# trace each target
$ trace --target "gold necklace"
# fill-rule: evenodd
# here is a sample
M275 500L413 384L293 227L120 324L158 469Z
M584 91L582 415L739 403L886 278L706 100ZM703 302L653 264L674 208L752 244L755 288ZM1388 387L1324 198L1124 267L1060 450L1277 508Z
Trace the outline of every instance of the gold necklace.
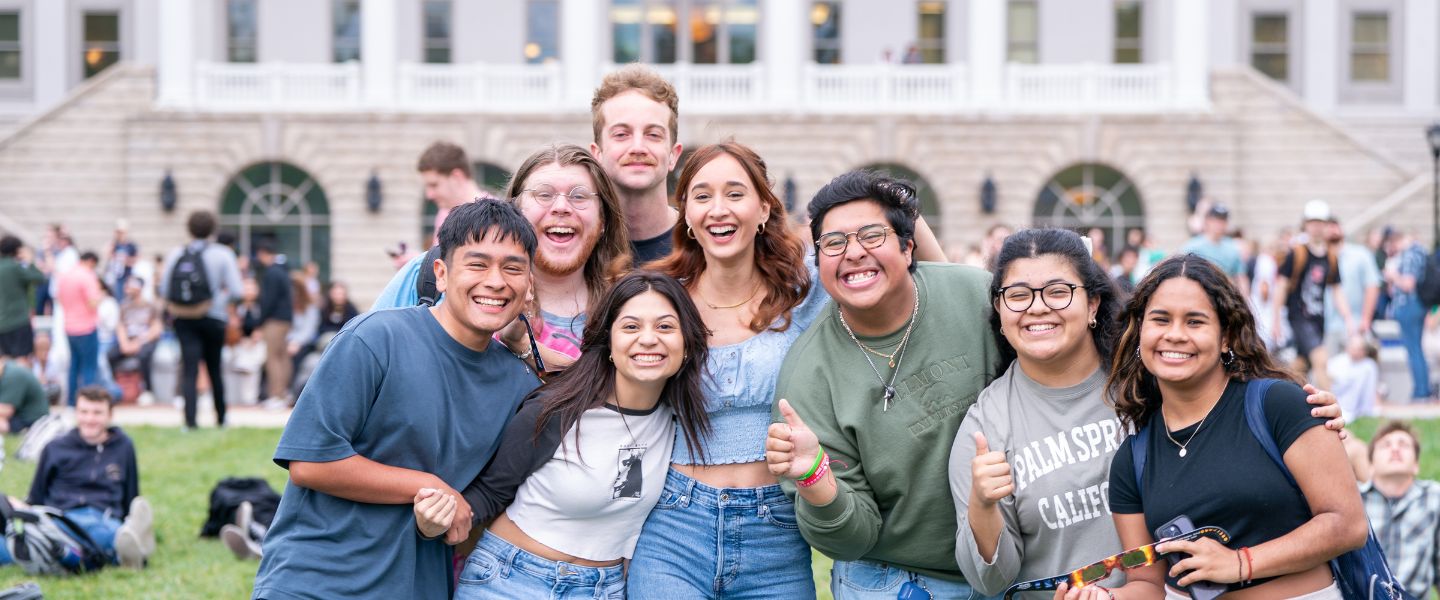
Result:
M1187 447L1196 437L1203 426L1209 415L1219 403L1220 399L1217 400L1201 420L1187 440L1182 444L1173 437L1167 423L1164 428L1168 439L1180 448L1178 455L1181 459L1187 456ZM1221 397L1223 398L1224 391L1222 388Z
M704 303L710 308L716 310L737 308L750 302L757 295L761 286L758 282L750 296L743 301L739 303L731 305L717 305L712 303L697 289L697 295L699 295Z

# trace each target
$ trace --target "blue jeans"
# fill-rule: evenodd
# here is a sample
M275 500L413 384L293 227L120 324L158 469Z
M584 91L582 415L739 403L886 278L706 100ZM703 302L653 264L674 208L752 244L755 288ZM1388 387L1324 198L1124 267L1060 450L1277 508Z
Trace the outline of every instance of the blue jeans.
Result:
M895 600L905 582L912 582L921 589L927 591L933 600L967 600L984 598L967 583L944 580L911 572L891 565L862 560L858 561L836 561L832 567L831 590L834 600Z
M93 507L83 507L63 512L63 514L74 522L83 530L107 553L109 560L112 564L118 564L118 558L114 551L114 538L122 522L107 512ZM0 565L10 564L14 562L5 544L0 543Z
M458 600L474 600L489 599L506 600L520 598L543 600L625 600L625 585L623 565L603 568L588 567L548 560L525 551L486 530L466 561L460 575L454 598Z
M76 402L76 394L79 388L98 382L99 350L98 332L93 331L79 336L67 335L70 351L70 363L68 383L68 405L74 407Z
M793 505L777 485L754 488L714 488L698 482L672 469L668 474L662 494L643 527L629 571L629 597L633 600L773 598L815 598L810 549L799 533Z
M1400 326L1402 340L1407 352L1407 359L1413 381L1412 394L1412 401L1423 401L1429 398L1430 386L1428 367L1421 343L1424 327L1425 309L1413 296L1401 300L1395 304L1394 315Z

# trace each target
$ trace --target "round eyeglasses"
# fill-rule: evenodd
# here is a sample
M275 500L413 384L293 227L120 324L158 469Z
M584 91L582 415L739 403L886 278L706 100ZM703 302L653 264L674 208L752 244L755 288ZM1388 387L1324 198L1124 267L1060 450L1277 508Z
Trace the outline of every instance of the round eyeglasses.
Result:
M583 186L575 186L567 193L560 193L555 187L545 184L523 190L531 195L534 200L543 206L550 207L558 197L566 197L571 206L578 209L585 208L596 198L596 194Z
M888 233L892 228L878 224L871 224L849 233L832 232L821 235L815 243L821 252L828 256L838 256L843 254L848 247L849 240L852 235L866 250L877 248L885 243Z
M999 295L1007 309L1017 313L1026 312L1032 307L1036 297L1040 297L1043 304L1051 310L1059 311L1069 307L1073 301L1075 290L1086 286L1064 282L1054 282L1040 288L1036 288L1020 284L1006 286L998 289Z

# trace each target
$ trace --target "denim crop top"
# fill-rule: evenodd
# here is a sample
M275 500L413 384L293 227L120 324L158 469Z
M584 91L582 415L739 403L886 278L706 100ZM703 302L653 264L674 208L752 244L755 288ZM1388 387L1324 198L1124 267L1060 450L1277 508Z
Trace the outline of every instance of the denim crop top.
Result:
M701 381L712 433L701 441L707 464L738 464L765 460L764 444L771 418L771 409L782 361L792 344L815 320L830 298L819 280L813 256L806 256L805 260L811 281L810 293L791 311L791 326L782 332L767 329L744 341L734 344L709 348L706 371ZM692 465L702 462L688 450L682 428L677 427L672 459L673 464Z

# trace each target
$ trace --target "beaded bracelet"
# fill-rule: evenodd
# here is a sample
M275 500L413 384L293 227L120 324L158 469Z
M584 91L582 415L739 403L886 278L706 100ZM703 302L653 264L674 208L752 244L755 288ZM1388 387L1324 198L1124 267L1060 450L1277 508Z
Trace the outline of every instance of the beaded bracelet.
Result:
M1248 568L1248 575L1242 583L1243 584L1247 585L1253 582L1253 561L1250 550L1247 546L1241 548L1241 552L1244 554L1246 563Z
M796 482L799 487L809 487L814 485L823 479L825 475L829 473L829 460L820 462L819 467L813 474Z
M823 462L825 462L826 454L822 447L820 447L815 461L811 468L803 475L799 479L803 480L811 478L818 470Z

